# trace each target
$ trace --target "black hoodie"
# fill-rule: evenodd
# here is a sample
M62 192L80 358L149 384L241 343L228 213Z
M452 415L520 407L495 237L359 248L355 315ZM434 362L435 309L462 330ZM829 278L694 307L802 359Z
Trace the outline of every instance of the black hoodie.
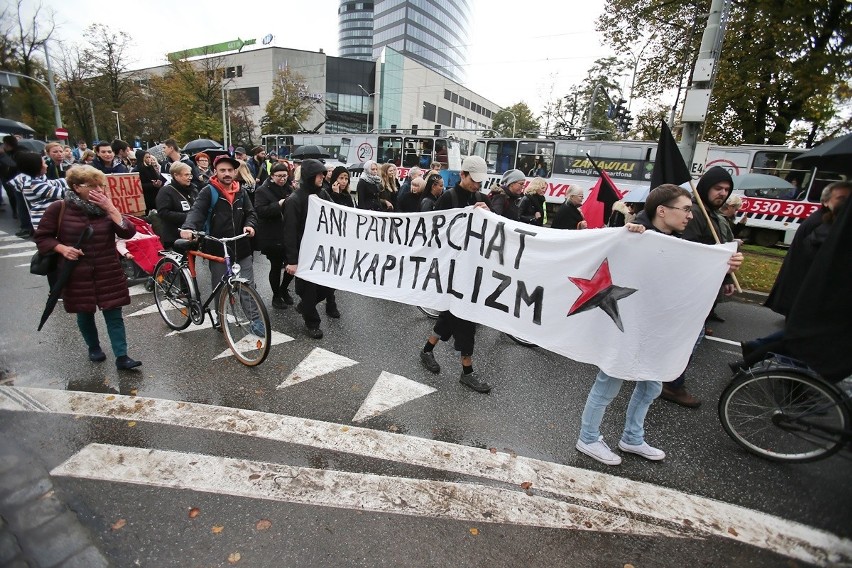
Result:
M726 181L731 184L731 193L734 189L732 177L725 169L718 166L714 166L705 172L696 186L696 192L704 204L720 242L724 243L734 241L734 236L730 226L718 210L711 207L708 200L708 192L715 185L720 182ZM693 216L683 234L684 239L705 244L716 244L705 217L698 204L694 203L692 208Z
M305 227L308 210L308 200L311 195L318 195L322 200L333 201L327 191L313 184L317 170L314 174L313 164L305 164L314 160L305 160L302 164L302 170L299 187L287 199L284 214L284 244L286 265L293 265L298 264L300 246Z

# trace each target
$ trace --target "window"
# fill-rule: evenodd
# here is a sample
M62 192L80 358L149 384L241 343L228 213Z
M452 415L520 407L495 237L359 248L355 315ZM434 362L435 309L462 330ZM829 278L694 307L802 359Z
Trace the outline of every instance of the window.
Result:
M459 98L457 94L456 93L452 93L452 97L451 102L455 104L457 104L459 100Z
M514 141L496 141L494 142L488 142L485 159L486 160L488 173L502 174L506 171L515 167L515 149L516 145Z
M550 177L553 168L554 146L554 142L520 142L518 152L518 163L517 168L530 177Z
M442 107L438 108L437 120L436 122L446 126L450 126L452 122L452 114L449 110Z
M427 102L423 102L423 113L422 118L429 121L436 122L436 113L437 109L436 105Z
M378 155L375 161L378 163L384 163L388 162L393 163L399 167L401 163L402 149L402 137L387 137L383 136L378 138Z
M225 71L225 77L228 78L243 77L243 66L237 66L235 67L227 67Z
M444 92L444 96L445 100L451 101L452 95L450 91L445 89Z
M231 101L235 103L240 99L250 106L259 106L259 87L249 87L247 88L229 89Z

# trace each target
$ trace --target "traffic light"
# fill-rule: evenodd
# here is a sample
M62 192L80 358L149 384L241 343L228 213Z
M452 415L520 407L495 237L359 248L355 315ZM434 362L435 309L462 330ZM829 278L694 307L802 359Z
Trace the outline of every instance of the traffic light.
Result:
M624 133L629 131L633 120L630 111L625 110L618 122L619 130Z
M624 113L624 109L623 105L627 102L624 98L620 98L614 103L610 103L607 112L607 118L611 120L617 119L619 117Z

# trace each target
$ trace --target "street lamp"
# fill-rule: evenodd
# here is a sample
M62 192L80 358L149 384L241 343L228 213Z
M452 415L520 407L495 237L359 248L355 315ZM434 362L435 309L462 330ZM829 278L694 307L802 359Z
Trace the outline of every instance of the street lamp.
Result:
M94 133L94 142L100 142L97 127L94 110L93 109L93 103L91 99L84 97L80 96L78 97L89 102L91 116Z
M502 109L502 111L507 113L511 115L513 118L512 138L515 138L516 124L517 117L516 116L513 112L507 109Z
M113 110L112 113L115 114L116 121L118 134L118 139L120 140L122 139L121 135L120 124L119 116L119 112Z
M370 113L368 109L366 114L365 131L368 134L370 130L370 122L369 117ZM370 93L361 85L359 83L357 86L369 97L371 98L375 96L376 92ZM375 111L375 107L373 110Z
M653 33L649 38L647 42L644 44L636 58L633 71L631 83L630 94L627 109L629 111L631 107L633 98L633 93L635 84L636 74L638 69L638 65L641 60L642 55L644 51L656 37L656 33Z

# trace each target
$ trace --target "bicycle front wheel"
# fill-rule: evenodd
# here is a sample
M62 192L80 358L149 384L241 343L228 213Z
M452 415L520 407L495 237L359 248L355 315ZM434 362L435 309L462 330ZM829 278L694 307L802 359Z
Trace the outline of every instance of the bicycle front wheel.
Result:
M844 443L842 432L850 427L850 417L841 397L830 383L790 369L772 369L740 376L732 381L722 393L718 408L721 423L727 434L741 446L760 457L774 461L803 463L827 458L841 449Z
M263 362L269 353L271 341L271 326L267 310L258 293L247 282L234 282L222 289L219 305L219 317L227 343L238 360L248 366L256 366Z
M165 323L173 330L183 330L191 324L191 309L192 289L186 273L182 268L180 264L169 258L162 258L155 267L153 279L153 289L155 301L160 314Z

